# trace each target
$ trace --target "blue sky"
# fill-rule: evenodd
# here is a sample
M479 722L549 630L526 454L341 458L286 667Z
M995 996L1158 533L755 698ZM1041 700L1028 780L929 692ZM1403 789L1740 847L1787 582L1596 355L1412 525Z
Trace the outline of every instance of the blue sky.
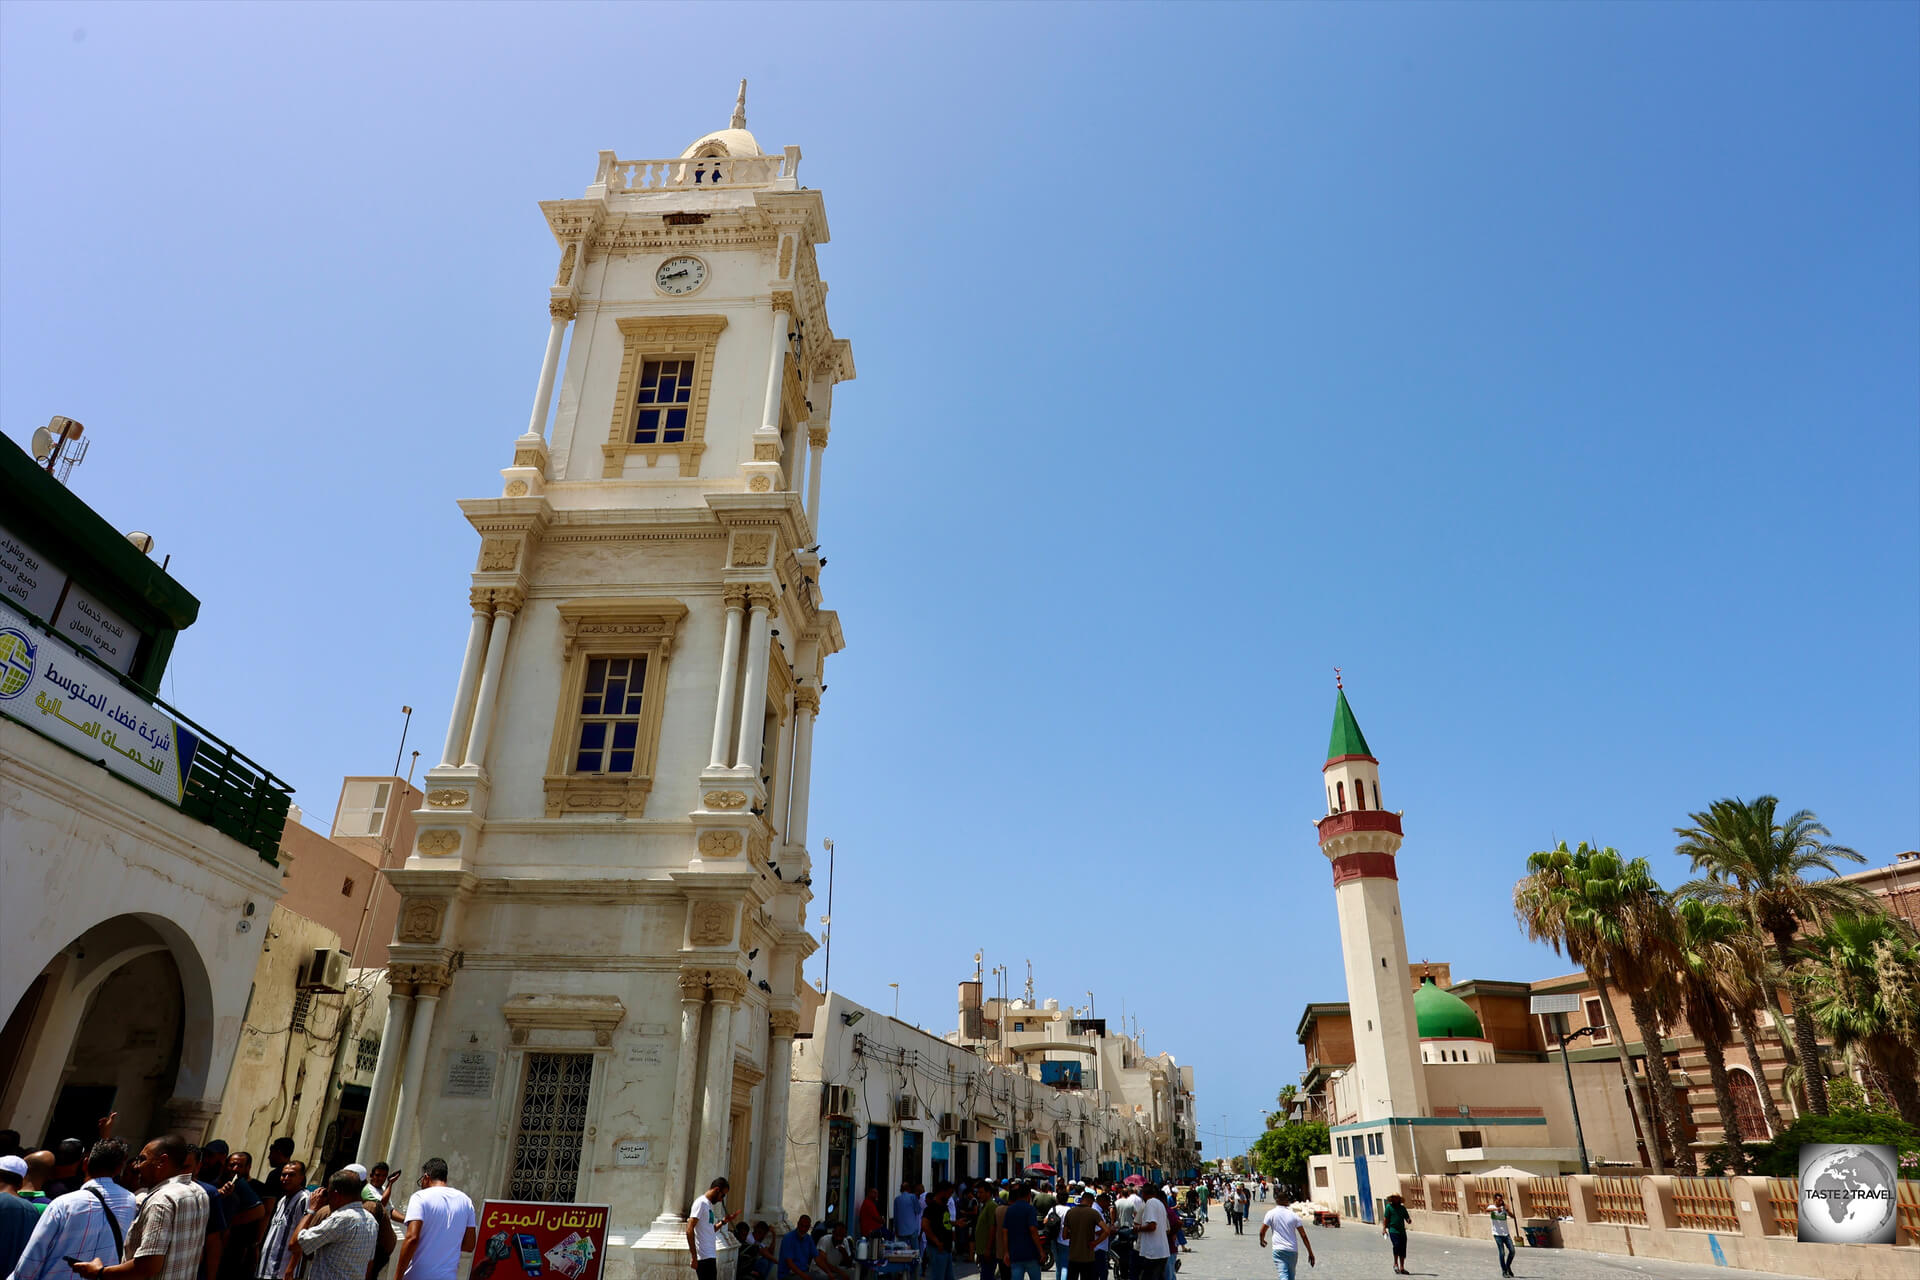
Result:
M1410 950L1467 976L1530 978L1565 968L1511 927L1506 891L1528 852L1561 837L1609 842L1681 880L1670 828L1718 796L1775 792L1881 863L1920 837L1920 9L1913 5L1049 7L46 5L0 7L0 420L13 439L65 412L95 437L73 487L119 525L146 528L203 605L165 691L180 707L287 776L323 815L343 773L386 769L406 702L423 752L442 735L464 633L473 537L454 500L494 493L534 389L554 250L534 202L580 194L601 150L664 156L725 121L740 74L763 145L801 144L835 232L820 258L861 375L838 394L822 529L847 636L819 727L813 830L839 844L835 986L943 1031L974 952L1036 974L1041 992L1138 1016L1150 1043L1196 1065L1208 1150L1236 1149L1301 1061L1292 1033L1303 1001L1342 995L1328 871L1311 838L1338 663L1408 833L1401 860Z

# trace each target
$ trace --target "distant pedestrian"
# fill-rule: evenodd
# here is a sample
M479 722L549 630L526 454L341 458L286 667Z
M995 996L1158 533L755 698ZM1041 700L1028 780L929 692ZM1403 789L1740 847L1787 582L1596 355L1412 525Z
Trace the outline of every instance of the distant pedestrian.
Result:
M447 1185L448 1167L446 1160L437 1157L424 1161L419 1178L419 1188L407 1204L404 1237L399 1246L396 1274L401 1280L456 1280L462 1255L473 1250L478 1233L473 1203L465 1193Z
M978 1263L980 1280L996 1280L998 1270L997 1231L998 1206L990 1186L984 1182L975 1188L976 1198L973 1241L975 1257Z
M106 1263L101 1256L71 1265L73 1271L88 1280L103 1276L115 1280L192 1280L197 1274L206 1243L209 1202L207 1194L191 1176L186 1142L175 1134L150 1140L130 1166L142 1189L136 1219L126 1235L122 1262Z
M1393 1269L1396 1274L1408 1274L1405 1263L1410 1214L1401 1195L1394 1194L1387 1197L1383 1217L1383 1232L1390 1244L1393 1256Z
M1502 1276L1511 1277L1515 1250L1511 1234L1511 1216L1503 1195L1496 1193L1489 1209L1491 1229L1497 1252Z
M71 1271L64 1258L121 1258L125 1236L139 1211L134 1195L115 1179L123 1175L130 1154L124 1141L108 1139L96 1144L87 1160L88 1179L79 1190L57 1197L40 1217L24 1253L12 1267L13 1280L71 1280ZM0 1251L0 1264L5 1262L4 1251Z
M1260 1247L1269 1247L1269 1234L1272 1236L1271 1248L1278 1280L1295 1280L1298 1250L1305 1247L1310 1267L1317 1266L1317 1260L1306 1232L1303 1219L1287 1206L1276 1202L1275 1206L1264 1215L1259 1234Z

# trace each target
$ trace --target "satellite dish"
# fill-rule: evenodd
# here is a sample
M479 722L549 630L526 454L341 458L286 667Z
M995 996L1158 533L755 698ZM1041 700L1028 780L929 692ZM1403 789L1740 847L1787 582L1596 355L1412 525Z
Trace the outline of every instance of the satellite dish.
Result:
M52 456L56 442L54 434L46 427L35 428L32 438L31 451L36 460L43 464Z
M128 532L125 536L131 545L144 554L150 554L154 545L154 540L151 534L136 530Z

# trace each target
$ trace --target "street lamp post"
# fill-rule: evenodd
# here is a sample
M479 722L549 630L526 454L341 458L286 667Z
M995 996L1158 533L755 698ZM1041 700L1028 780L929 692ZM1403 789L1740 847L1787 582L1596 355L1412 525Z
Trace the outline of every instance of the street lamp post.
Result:
M1568 1051L1568 1044L1575 1039L1594 1035L1596 1027L1586 1026L1573 1031L1559 1034L1558 1041L1562 1056L1580 1156L1582 1175L1590 1174L1591 1170L1580 1118L1577 1098L1572 1081Z

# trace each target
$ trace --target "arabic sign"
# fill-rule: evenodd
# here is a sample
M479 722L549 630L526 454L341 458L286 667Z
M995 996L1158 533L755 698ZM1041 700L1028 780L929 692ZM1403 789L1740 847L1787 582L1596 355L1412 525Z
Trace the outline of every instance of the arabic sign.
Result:
M109 770L178 806L184 794L184 780L199 740L192 732L118 684L117 680L39 629L13 609L0 604L0 711L91 760L102 761Z
M608 1206L486 1200L479 1215L478 1242L469 1280L600 1280L609 1213Z
M142 633L76 583L71 585L53 623L57 631L77 644L91 650L107 665L124 674L130 672Z
M51 618L68 578L43 555L0 525L0 594L7 602L42 618Z
M495 1055L490 1052L454 1051L449 1058L443 1091L445 1097L486 1098L492 1096L495 1074Z

